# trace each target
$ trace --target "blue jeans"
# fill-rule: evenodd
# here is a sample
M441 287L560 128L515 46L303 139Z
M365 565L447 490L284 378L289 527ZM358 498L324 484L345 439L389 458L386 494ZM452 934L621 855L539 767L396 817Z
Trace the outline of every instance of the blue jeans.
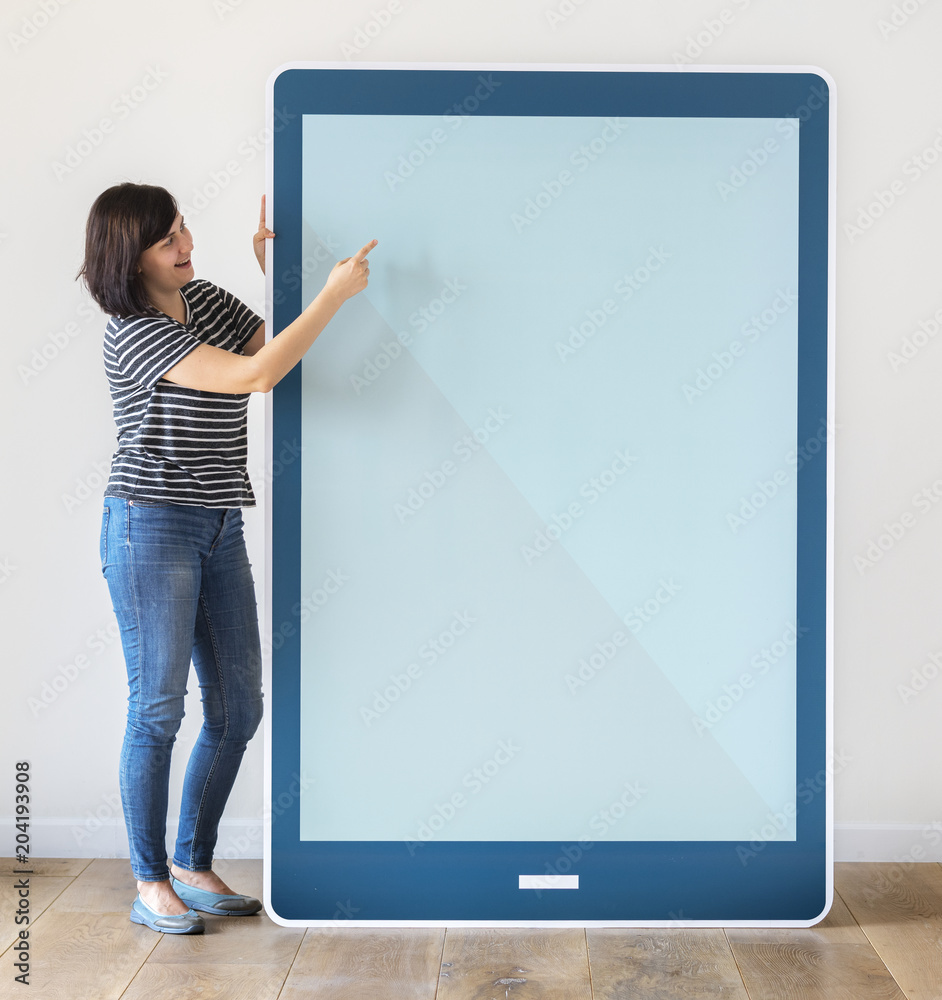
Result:
M133 873L139 881L158 881L170 877L165 842L171 750L184 713L184 699L191 658L201 689L203 724L188 761L173 863L188 871L210 870L220 821L247 743L257 729L262 716L261 659L254 584L244 542L241 511L105 498L101 534L101 563L119 625L129 681L127 726L120 761L120 785Z

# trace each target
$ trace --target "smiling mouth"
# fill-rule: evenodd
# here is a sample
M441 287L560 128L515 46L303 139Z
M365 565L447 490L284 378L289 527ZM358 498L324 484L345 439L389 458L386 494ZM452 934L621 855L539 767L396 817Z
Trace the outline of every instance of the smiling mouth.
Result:
M189 267L191 262L189 257L185 260L175 265L175 267L182 268Z

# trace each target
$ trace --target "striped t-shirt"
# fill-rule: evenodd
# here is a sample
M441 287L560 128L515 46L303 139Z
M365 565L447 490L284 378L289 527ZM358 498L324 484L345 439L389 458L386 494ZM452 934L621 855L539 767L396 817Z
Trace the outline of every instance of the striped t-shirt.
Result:
M203 342L239 354L263 320L226 291L205 280L192 280L181 291L187 308L185 325L165 315L110 319L104 339L104 359L119 437L105 496L222 508L254 506L255 498L247 472L247 409L249 394L225 394L182 387L162 379L170 369Z

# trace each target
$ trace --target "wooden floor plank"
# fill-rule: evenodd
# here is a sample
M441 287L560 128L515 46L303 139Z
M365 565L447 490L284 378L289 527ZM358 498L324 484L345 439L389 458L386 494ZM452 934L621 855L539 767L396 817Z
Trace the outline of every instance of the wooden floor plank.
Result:
M24 868L30 869L31 874L39 876L77 876L92 863L90 859L76 859L32 858L26 866L19 864L14 858L0 858L0 879L10 876Z
M308 930L278 1000L375 1000L406 1000L434 1000L439 977L444 929L432 928L313 928Z
M594 1000L659 1000L720 998L724 1000L749 1000L726 937L721 929L671 929L642 932L617 929L591 929L587 931L589 963Z
M112 913L123 912L127 915L137 894L136 884L126 859L97 859L88 864L53 904L57 911L77 913Z
M30 989L18 995L40 997L44 1000L73 1000L89 998L96 1000L117 1000L154 949L158 937L153 931L130 922L126 911L114 913L57 911L54 903L31 927L31 962ZM7 985L6 980L0 984L0 990Z
M198 965L202 964L244 966L253 965L272 965L282 968L285 974L292 964L304 937L304 929L284 928L275 924L263 913L242 917L223 917L204 913L205 931L203 935L162 935L148 964Z
M836 885L839 893L901 989L912 1000L940 1000L942 996L942 867L936 864L868 863L836 864Z
M825 919L811 928L727 929L726 933L750 997L754 1000L788 998L868 1000L872 998L904 999L887 969L837 892L833 904Z
M853 944L868 945L868 939L839 895L835 892L833 904L828 914L822 921L810 928L727 928L726 935L731 944L742 943L799 942L809 946L829 944Z
M907 1000L870 944L824 944L812 945L775 940L761 943L734 944L732 948L748 993L750 1000Z
M447 930L442 958L441 976L437 1000L527 1000L550 996L555 1000L591 1000L585 934L582 929L525 929L456 928Z
M98 1000L111 1000L120 996L160 941L153 931L130 922L128 913L136 891L127 860L99 859L76 866L77 873L30 926L31 958L31 995L50 1000L94 997Z
M0 953L8 948L18 937L20 929L29 927L62 893L71 883L73 879L66 877L47 877L25 876L0 880ZM18 882L28 880L25 912L19 908L21 897ZM18 914L29 918L29 924L14 922Z
M225 998L229 1000L276 1000L284 982L286 970L264 965L235 968L231 965L203 964L199 966L184 966L152 963L148 961L122 996L120 1000L208 1000L212 998Z

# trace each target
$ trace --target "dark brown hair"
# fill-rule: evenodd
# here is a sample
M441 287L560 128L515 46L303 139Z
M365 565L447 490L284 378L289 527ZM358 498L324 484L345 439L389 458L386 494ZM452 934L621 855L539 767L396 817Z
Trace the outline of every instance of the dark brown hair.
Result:
M164 238L172 229L178 210L175 199L162 187L127 182L107 189L96 200L91 208L86 228L85 260L77 277L83 278L92 297L105 313L120 317L154 315L157 311L147 298L139 273L139 262L142 252Z

